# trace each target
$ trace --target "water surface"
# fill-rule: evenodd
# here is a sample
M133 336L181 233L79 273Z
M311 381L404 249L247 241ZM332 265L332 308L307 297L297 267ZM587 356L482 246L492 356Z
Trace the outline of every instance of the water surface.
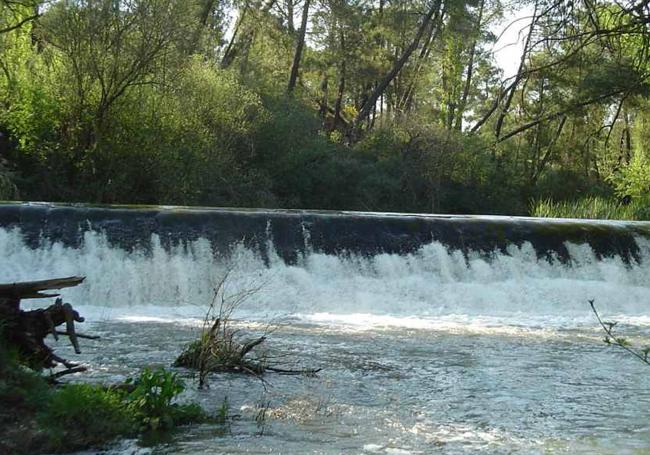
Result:
M0 229L0 272L4 282L80 274L88 276L84 285L63 291L63 296L89 318L82 331L102 335L101 341L83 341L83 354L76 357L62 339L56 348L61 355L84 362L90 372L73 379L102 382L120 381L147 366L170 365L186 343L195 339L215 286L227 272L227 294L257 288L235 313L243 332L254 336L271 321L275 329L266 343L269 354L294 365L324 369L315 377L267 376L265 384L255 378L239 375L212 375L209 390L198 391L189 371L179 370L189 387L182 400L198 400L209 412L216 412L227 396L231 418L229 426L209 425L187 427L157 447L143 447L136 441L124 441L111 449L112 453L321 453L325 454L534 453L648 453L650 449L650 377L648 367L613 347L607 347L587 301L594 298L604 318L620 321L618 330L638 345L650 344L650 242L637 238L639 260L627 261L617 256L599 257L588 244L565 244L570 261L539 257L529 243L489 255L451 250L434 241L409 254L331 255L307 251L290 265L274 254L272 241L265 257L243 245L234 245L228 258L216 255L208 240L200 239L165 248L154 233L145 248L125 250L108 242L100 232L84 232L80 247L44 240L38 246L28 245L19 230Z

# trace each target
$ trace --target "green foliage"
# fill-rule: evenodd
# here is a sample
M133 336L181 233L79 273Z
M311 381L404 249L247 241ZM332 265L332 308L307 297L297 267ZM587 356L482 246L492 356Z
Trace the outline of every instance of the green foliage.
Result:
M612 188L604 182L592 176L586 176L582 173L567 169L549 169L540 176L532 190L532 198L537 199L550 199L554 201L571 201L579 198L583 199L587 197L597 197L608 199L614 196Z
M180 405L171 402L186 388L183 381L173 372L161 368L154 370L145 368L137 379L126 381L133 384L137 387L127 396L128 408L139 423L141 431L153 431L168 430L180 425L205 420L206 416L203 410L197 405Z
M563 201L555 202L551 199L537 200L532 202L530 211L530 215L545 218L562 218L611 219L630 219L630 214L626 207L622 206L619 202L609 199L594 198L590 198L580 199L576 201Z
M43 379L40 375L21 364L18 354L14 351L8 348L1 336L2 329L0 326L0 408L5 408L18 407L30 410L36 409L39 404L48 398L49 388Z
M647 207L643 203L632 202L626 205L619 202L613 199L607 199L596 197L589 197L573 201L560 201L556 202L549 199L543 200L537 200L532 202L530 211L532 216L541 217L564 218L601 219L624 220L650 220L649 213Z
M13 181L13 175L8 171L0 164L0 200L9 200L17 198L18 193L17 188Z
M285 207L337 209L354 201L358 164L339 146L320 133L320 121L313 111L300 102L282 95L276 97L268 96L263 99L269 113L269 120L262 126L256 139L257 158L252 164L261 169L270 182L268 203Z
M136 387L131 393L89 384L68 384L52 392L44 408L39 414L39 422L48 434L49 444L53 449L66 451L103 444L119 436L131 436L143 433L168 431L180 425L204 421L208 418L202 408L197 404L178 404L171 402L185 387L176 374L163 369L153 370L145 369L134 382Z
M50 399L51 389L40 375L21 364L17 353L11 349L2 337L3 321L0 319L0 453L28 453L43 452L47 447L47 438L34 428L36 425L33 421L33 417L39 408Z
M135 389L130 393L117 389L88 384L67 384L55 389L44 380L43 376L25 367L15 353L8 349L4 343L0 343L0 427L8 428L21 422L25 427L25 439L30 443L11 440L0 441L0 450L4 450L4 444L12 450L19 446L29 449L45 452L67 452L105 444L118 437L167 432L178 426L204 421L209 418L199 404L180 404L172 402L185 387L176 374L163 369L153 370L145 369L137 379L128 381L135 384ZM222 408L216 418L219 423L224 416Z
M87 384L69 384L54 392L39 416L40 424L45 428L50 440L50 445L57 450L63 450L67 451L106 443L117 436L133 434L137 432L133 415L125 405L123 395L118 392Z
M618 174L614 174L611 179L613 183L617 193L621 197L628 197L635 201L642 201L650 205L650 161L643 154L635 154L631 162L621 170Z
M43 376L28 368L16 353L8 345L2 335L4 321L0 320L0 453L7 449L10 453L20 447L22 451L55 452L67 452L105 444L118 437L142 435L149 433L163 434L181 425L206 421L208 417L204 410L196 403L182 404L173 402L186 387L176 373L161 368L154 370L145 368L136 379L128 379L127 384L135 385L131 393L121 389L88 384L67 384L57 388L46 382ZM25 432L25 441L15 441L16 431L11 431L12 426L21 425ZM227 401L216 418L220 422L227 414ZM2 440L5 429L12 439Z
M148 418L158 418L165 417L173 399L184 390L184 383L178 378L176 373L171 372L161 368L156 370L152 370L145 368L136 380L127 380L127 384L133 382L136 386L129 396L131 407L139 413ZM156 428L155 423L150 426Z
M290 97L285 94L295 48L300 7L294 2L223 2L140 0L54 1L34 12L42 1L0 2L0 198L117 203L284 207L432 212L526 214L529 199L575 200L590 196L629 198L638 206L633 217L647 218L649 172L647 47L634 12L582 3L566 7L559 1L536 24L520 77L505 79L493 58L494 32L506 9L502 1L465 0L444 4L444 14L435 14L415 50L404 60L427 7L419 0L396 2L321 2L310 10L309 38L300 63L298 84ZM368 118L357 119L375 90L383 88ZM527 3L522 0L507 7L516 10ZM597 30L612 30L611 34L594 36Z
M375 207L379 210L436 212L443 213L523 213L520 200L521 187L498 160L494 159L491 149L483 138L475 136L465 136L460 133L433 126L424 126L419 122L404 122L377 129L364 137L355 147L356 154L367 167L360 177L358 187L367 207Z

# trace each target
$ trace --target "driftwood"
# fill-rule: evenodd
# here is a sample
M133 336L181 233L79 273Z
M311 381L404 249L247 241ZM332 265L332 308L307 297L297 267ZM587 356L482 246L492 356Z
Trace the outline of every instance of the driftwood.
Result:
M14 347L29 366L35 369L54 368L58 363L63 365L68 369L54 374L51 379L55 379L64 375L86 370L56 355L50 347L45 344L45 338L51 334L57 341L59 335L68 337L76 353L81 353L78 338L97 339L91 336L76 333L75 322L83 322L84 318L68 303L64 303L61 298L57 298L54 304L46 308L26 311L20 309L20 303L22 299L29 299L59 297L59 293L53 293L49 291L76 286L83 282L84 277L68 277L56 279L8 284L0 284L0 310L1 336L8 345ZM57 326L65 324L65 331L57 330Z
M58 297L59 293L51 294L44 294L40 291L49 290L56 290L64 288L77 286L84 281L85 277L72 277L26 282L22 282L7 284L0 284L0 298L15 299L22 299L43 298Z

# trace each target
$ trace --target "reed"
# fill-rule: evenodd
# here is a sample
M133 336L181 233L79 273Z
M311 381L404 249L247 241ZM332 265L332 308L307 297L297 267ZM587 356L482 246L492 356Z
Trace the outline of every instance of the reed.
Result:
M532 201L530 211L531 215L537 217L560 218L596 219L619 220L650 220L650 211L647 204L642 201L634 201L628 204L624 204L614 199L598 197L586 197L580 199L569 201L554 201L550 199L540 199Z

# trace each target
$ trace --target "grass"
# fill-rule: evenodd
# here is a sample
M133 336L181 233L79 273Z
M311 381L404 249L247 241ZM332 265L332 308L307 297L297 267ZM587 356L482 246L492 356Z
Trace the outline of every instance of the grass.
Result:
M617 220L624 220L641 221L650 220L650 205L644 201L634 201L628 204L623 204L614 199L595 197L588 197L572 201L554 201L550 199L543 199L532 201L530 212L532 216L539 217L562 218L594 219Z
M133 412L125 405L124 394L118 391L107 390L94 385L84 384L71 384L62 387L54 392L42 411L38 415L39 425L47 431L49 448L58 452L72 451L104 444L120 436L133 436L137 434L136 418Z

